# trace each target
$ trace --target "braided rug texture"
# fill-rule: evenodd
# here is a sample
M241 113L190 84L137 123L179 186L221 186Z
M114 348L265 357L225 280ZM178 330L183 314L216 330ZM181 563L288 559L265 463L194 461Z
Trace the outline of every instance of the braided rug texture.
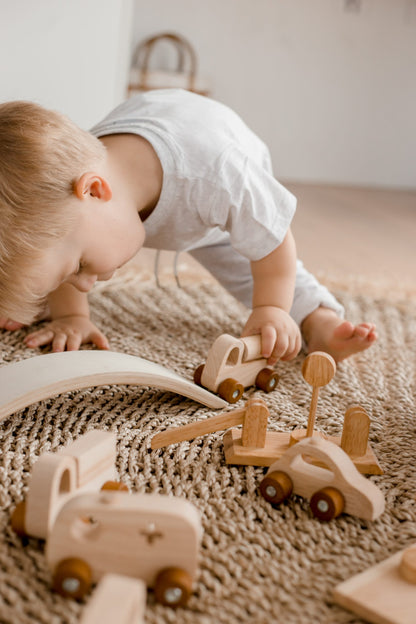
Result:
M372 479L386 495L386 512L373 523L345 515L327 524L312 518L307 501L294 496L275 510L260 497L257 489L265 468L225 465L221 432L152 452L149 444L155 432L212 416L217 412L175 394L146 387L108 385L68 393L37 403L5 419L0 426L0 622L4 624L73 624L78 621L84 605L63 598L49 591L51 576L44 557L44 543L38 539L20 540L11 530L9 520L14 506L27 492L31 468L41 453L57 450L93 428L117 432L117 471L132 491L185 497L200 510L204 532L196 588L187 608L175 610L155 604L149 591L145 623L218 624L265 623L306 624L358 623L362 621L333 603L332 592L336 584L388 557L416 540L416 487L415 466L416 444L416 302L395 303L337 292L351 321L371 320L378 324L379 340L375 347L339 365L334 379L319 394L317 426L330 434L340 435L345 408L359 402L371 415L370 441L386 473ZM239 335L247 313L216 284L205 283L182 288L126 285L93 293L92 304L95 320L111 339L111 349L151 359L191 379L194 368L204 360L211 343L222 332ZM277 365L282 378L276 392L263 396L271 411L270 430L289 430L306 424L312 388L301 377L302 354L294 361ZM35 355L21 344L25 331L0 333L2 365Z

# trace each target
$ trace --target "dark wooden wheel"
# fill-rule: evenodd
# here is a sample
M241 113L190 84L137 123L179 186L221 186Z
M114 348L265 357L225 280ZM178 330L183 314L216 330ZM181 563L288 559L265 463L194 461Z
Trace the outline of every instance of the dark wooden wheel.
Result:
M313 494L310 501L310 507L315 517L322 521L329 521L341 514L344 508L344 498L340 491L332 487L326 487Z
M204 365L202 364L195 369L193 377L194 383L200 386L202 385L201 382L202 375L204 367Z
M27 536L25 524L26 506L26 502L21 500L16 506L11 516L10 523L11 521L11 526L14 531L19 537L23 537Z
M129 492L129 489L127 485L119 481L116 481L108 480L101 486L101 490L111 490Z
M289 497L293 489L293 484L291 478L285 473L281 471L275 471L265 476L260 484L260 492L265 500L274 505L279 504Z
M162 604L173 607L177 607L186 605L192 592L192 579L187 571L177 568L167 568L159 573L156 579L154 591L156 600Z
M269 393L274 390L277 386L280 378L276 371L269 368L265 368L260 370L256 378L255 382L256 386L265 392Z
M220 397L230 403L236 403L241 397L244 391L244 386L233 379L229 378L222 381L218 387L217 393L218 393Z
M75 558L69 558L59 562L54 572L52 586L54 591L65 597L70 597L76 599L82 599L91 587L92 581L92 575L90 567L85 561Z

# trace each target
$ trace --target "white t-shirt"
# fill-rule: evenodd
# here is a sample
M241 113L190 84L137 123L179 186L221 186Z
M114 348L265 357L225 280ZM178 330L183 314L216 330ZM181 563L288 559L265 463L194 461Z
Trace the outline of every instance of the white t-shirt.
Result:
M229 237L233 248L251 261L261 259L275 249L283 241L296 209L296 198L273 177L270 157L267 147L244 123L239 116L226 106L211 99L178 89L152 90L136 95L119 106L90 131L96 136L123 133L139 134L150 142L159 157L163 171L163 184L158 204L144 223L146 234L145 245L150 248L183 251L218 243Z

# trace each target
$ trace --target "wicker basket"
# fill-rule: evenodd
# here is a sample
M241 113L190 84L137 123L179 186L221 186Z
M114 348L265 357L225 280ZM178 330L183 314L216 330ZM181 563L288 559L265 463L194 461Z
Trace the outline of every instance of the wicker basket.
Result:
M208 95L209 91L207 83L197 77L197 56L195 50L188 40L176 33L161 33L139 42L134 52L130 74L130 80L127 93L131 95L137 92L163 88L182 88L203 95ZM153 69L149 67L152 53L160 43L166 41L171 42L173 50L177 57L177 63L176 70L172 71Z

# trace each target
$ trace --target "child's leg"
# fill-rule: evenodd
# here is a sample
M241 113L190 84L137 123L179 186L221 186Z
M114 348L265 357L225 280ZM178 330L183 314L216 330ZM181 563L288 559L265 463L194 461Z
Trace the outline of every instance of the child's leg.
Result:
M298 260L294 300L290 313L301 329L306 351L322 350L330 353L338 361L369 347L376 339L375 326L368 323L354 325L348 321L343 321L344 309L327 288L320 284L312 274L305 270L302 263ZM250 262L233 249L228 240L224 240L218 244L192 250L188 252L198 261L237 299L250 309L252 304L252 279Z

